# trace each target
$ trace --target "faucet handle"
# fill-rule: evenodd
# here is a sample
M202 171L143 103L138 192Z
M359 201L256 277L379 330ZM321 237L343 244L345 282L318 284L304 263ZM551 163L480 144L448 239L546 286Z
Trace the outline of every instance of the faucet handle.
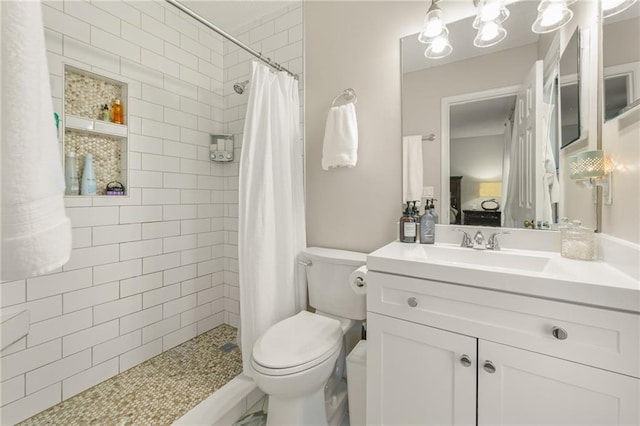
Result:
M510 231L501 231L493 233L490 237L487 243L487 248L494 251L498 251L500 250L500 246L498 240L498 236L502 234L510 234Z
M462 241L460 247L469 248L473 247L473 243L471 238L468 233L464 230L459 228L455 228L452 230L459 232L461 232L463 235Z
M478 230L475 235L472 242L472 248L479 250L483 250L487 249L487 246L486 241L483 234L482 234L481 230Z

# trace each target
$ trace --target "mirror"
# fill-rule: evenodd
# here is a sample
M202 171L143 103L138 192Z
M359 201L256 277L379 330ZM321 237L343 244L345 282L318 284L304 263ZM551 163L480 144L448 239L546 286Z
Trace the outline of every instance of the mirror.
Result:
M580 104L579 99L580 87L579 68L580 70L579 55L580 48L579 37L579 32L575 31L563 53L560 61L559 96L560 101L561 145L563 148L576 141L580 138Z
M640 46L638 42L640 38L640 2L636 2L632 6L618 14L603 18L602 36L604 76L604 115L605 121L614 118L629 109L640 103Z
M509 35L496 46L481 49L473 46L475 31L472 27L473 17L447 24L453 54L439 60L427 59L423 54L425 46L418 42L417 33L401 39L402 81L402 136L423 135L423 182L426 195L433 187L433 195L440 205L440 223L514 227L523 228L526 221L546 230L556 221L561 210L557 168L560 144L559 137L548 137L558 133L557 82L557 62L550 67L541 63L556 34L539 36L529 29L537 14L537 2L524 1L510 4L511 16L503 24ZM562 125L580 127L576 96L578 91L578 38L576 34L575 53L561 59L569 70L569 62L573 61L573 67L567 73L573 73L573 101L564 101L574 115L563 117ZM538 135L525 133L531 123L522 120L530 116L535 117L540 125L534 125ZM505 205L509 205L509 200L522 206L505 215ZM566 97L571 92L570 75L566 81ZM511 173L503 174L508 166L504 158L510 158ZM527 90L533 90L536 99L527 98ZM434 141L427 140L430 134L437 135ZM528 172L518 174L518 169Z

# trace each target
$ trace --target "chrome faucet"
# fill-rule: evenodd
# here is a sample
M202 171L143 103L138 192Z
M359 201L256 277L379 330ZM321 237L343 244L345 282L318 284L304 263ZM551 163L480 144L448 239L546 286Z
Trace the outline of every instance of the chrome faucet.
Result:
M510 231L502 231L494 233L486 240L484 236L479 229L472 239L467 232L459 228L455 228L454 230L462 233L463 235L460 247L468 248L472 248L478 250L488 250L499 251L500 247L498 241L498 236L501 234L508 234Z

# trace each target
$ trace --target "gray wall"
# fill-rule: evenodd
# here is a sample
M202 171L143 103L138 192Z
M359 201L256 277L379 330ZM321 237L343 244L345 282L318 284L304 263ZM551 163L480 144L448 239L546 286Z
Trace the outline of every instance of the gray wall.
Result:
M309 246L321 246L369 252L396 238L396 221L401 214L400 73L399 38L418 30L411 18L421 21L424 10L424 3L388 2L307 2L305 11L306 89L306 153L307 237ZM358 164L354 169L321 170L322 143L327 112L334 97L347 87L353 87L358 93L357 111L359 135Z

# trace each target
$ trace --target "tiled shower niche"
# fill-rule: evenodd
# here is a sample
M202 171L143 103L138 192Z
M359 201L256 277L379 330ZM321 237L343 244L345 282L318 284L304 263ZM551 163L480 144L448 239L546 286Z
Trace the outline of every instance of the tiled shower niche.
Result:
M127 189L128 113L127 84L92 72L65 65L64 70L64 96L63 139L63 162L66 162L68 153L74 152L76 156L78 177L81 182L86 154L92 154L97 186L97 195L106 195L107 184L114 182L122 183ZM105 104L110 108L116 99L120 99L124 112L124 125L101 120L100 115L102 108Z

